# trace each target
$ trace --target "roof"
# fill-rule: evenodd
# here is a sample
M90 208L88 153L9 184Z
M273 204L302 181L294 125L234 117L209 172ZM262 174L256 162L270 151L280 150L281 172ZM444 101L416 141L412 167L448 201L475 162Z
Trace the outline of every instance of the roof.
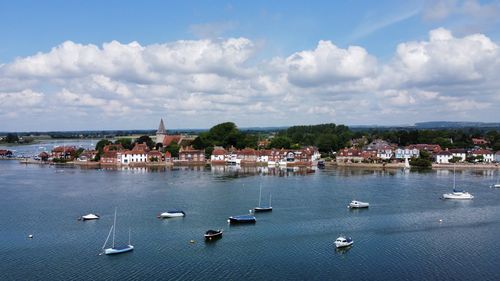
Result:
M436 154L437 155L450 156L453 154L449 151L442 151Z
M212 155L225 155L226 153L227 152L223 149L215 149L212 151Z
M493 154L493 152L489 150L483 149L478 149L480 150L476 150L471 153L473 154L480 155L489 154Z

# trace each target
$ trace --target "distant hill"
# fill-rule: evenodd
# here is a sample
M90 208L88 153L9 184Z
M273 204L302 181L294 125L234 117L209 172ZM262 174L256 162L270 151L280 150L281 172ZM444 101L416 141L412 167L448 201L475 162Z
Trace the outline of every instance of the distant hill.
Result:
M500 128L500 123L473 122L461 122L441 121L434 121L430 122L423 122L415 123L415 128L418 129L433 129L454 128Z

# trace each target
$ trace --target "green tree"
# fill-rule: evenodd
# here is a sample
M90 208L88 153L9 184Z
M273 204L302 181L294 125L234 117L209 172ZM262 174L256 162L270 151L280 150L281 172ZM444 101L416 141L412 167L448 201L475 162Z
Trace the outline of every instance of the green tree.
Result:
M8 133L5 139L5 141L8 143L17 143L19 140L19 138L17 134Z
M282 149L280 148L288 149L291 147L291 143L292 143L291 139L286 136L277 136L272 139L269 145L270 148L275 148Z
M144 136L140 136L136 141L136 143L142 144L145 143L148 147L149 149L153 149L155 147L155 143L149 136L143 135Z
M171 154L172 157L179 157L179 149L180 149L179 145L175 142L171 142L165 149L167 151Z
M101 139L103 140L98 141L96 145L96 149L98 152L98 153L100 157L103 153L103 150L104 146L109 145L107 144L111 144L111 142L110 141L106 139Z
M119 138L113 143L117 144L121 144L124 149L129 149L129 150L133 148L133 143L131 138Z

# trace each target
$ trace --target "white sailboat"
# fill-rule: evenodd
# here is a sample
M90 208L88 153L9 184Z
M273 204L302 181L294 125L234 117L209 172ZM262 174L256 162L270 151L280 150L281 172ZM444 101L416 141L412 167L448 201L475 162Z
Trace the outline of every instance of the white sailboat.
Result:
M270 194L269 202L269 206L267 207L262 207L261 205L261 201L262 185L260 185L259 196L259 202L258 207L256 207L254 208L254 212L268 212L272 211L271 201L272 199L272 195Z
M450 199L465 200L469 200L474 198L474 196L468 192L464 191L456 190L456 182L455 169L455 165L454 165L453 184L453 192L443 194L443 199Z
M134 247L130 242L130 228L129 231L129 238L128 245L120 246L115 246L115 242L116 222L116 216L117 212L115 207L115 212L113 225L111 227L105 242L103 245L102 249L104 254L109 255L114 254L118 254L131 251L135 248ZM105 248L111 234L112 232L112 246L109 248Z
M497 175L497 180L496 184L494 184L490 187L495 188L500 188L500 172L498 176Z

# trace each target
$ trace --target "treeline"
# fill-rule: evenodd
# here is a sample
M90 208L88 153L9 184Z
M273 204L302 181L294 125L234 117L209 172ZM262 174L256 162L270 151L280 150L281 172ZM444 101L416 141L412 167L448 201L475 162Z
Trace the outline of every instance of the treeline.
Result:
M320 152L326 153L335 151L348 145L349 142L353 135L347 126L330 123L331 124L326 124L303 126L294 126L278 133L277 136L272 139L270 145L271 148L299 148L305 146L316 146Z
M257 148L257 145L259 137L257 134L245 133L239 130L235 124L231 122L225 122L212 127L209 131L200 133L196 139L191 143L195 149L204 149L209 156L213 150L214 146L229 147L234 147L238 149L242 149L247 147L252 148Z

